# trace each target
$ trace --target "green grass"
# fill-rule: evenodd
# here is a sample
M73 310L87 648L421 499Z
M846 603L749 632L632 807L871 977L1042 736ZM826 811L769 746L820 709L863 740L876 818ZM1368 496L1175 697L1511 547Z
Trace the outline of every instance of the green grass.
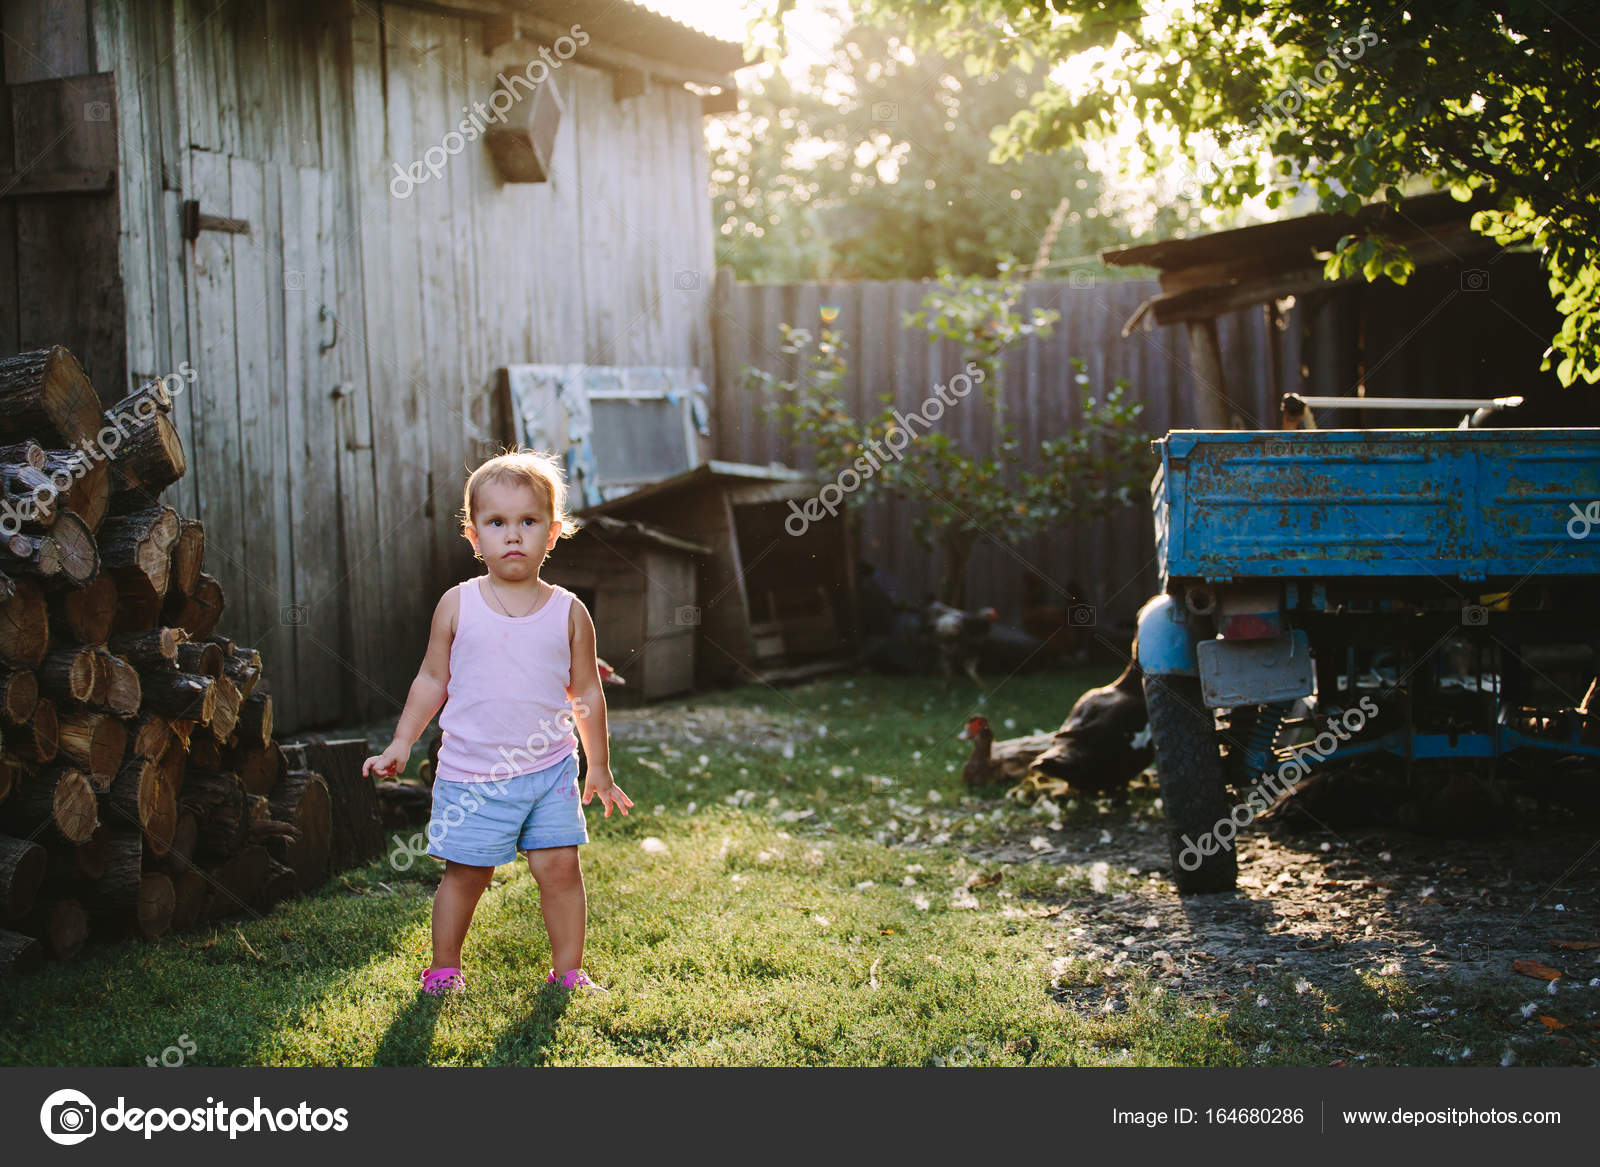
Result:
M670 726L687 706L770 713L828 733L796 743L792 757L725 738L614 751L614 773L638 805L627 819L590 813L591 844L582 849L590 902L586 967L612 994L568 996L542 985L549 958L534 883L521 863L503 866L480 905L464 954L469 994L433 1002L416 993L417 972L427 961L431 898L441 866L427 859L398 872L385 860L335 877L314 896L288 902L264 919L240 919L156 942L95 944L80 960L10 984L0 1000L0 1063L133 1066L187 1040L192 1064L249 1065L483 1064L862 1065L1325 1064L1342 1043L1385 1063L1436 1064L1436 1037L1380 1020L1381 1012L1411 1004L1405 984L1375 981L1329 998L1263 982L1270 1009L1185 998L1136 972L1079 960L1056 982L1051 962L1067 951L1063 932L1041 913L1066 898L1092 898L1086 866L1015 864L999 886L963 892L976 866L961 845L1030 830L1027 808L966 795L958 772L967 749L953 737L972 708L970 688L931 681L839 677L782 692L753 687L655 707L651 716ZM1002 736L1053 726L1076 694L1110 674L1098 671L1024 676L1006 682L984 708ZM1112 987L1125 1008L1108 1014L1096 1004ZM1497 1058L1498 1038L1479 1043ZM652 835L666 852L640 847Z

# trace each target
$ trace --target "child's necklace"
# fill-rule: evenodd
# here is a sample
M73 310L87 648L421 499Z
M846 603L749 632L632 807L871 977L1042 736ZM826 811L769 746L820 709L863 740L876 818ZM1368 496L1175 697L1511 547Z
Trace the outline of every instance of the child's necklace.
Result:
M490 577L489 582L490 588L505 615L511 617L511 614L508 609L494 584L492 577ZM524 618L540 606L541 601L536 601L535 605L530 609L529 613L524 613L522 617L512 617L518 619Z

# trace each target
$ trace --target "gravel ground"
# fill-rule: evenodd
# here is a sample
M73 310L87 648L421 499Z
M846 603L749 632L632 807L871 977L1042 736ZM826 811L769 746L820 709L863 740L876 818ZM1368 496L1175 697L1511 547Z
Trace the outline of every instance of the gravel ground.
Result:
M1180 898L1170 881L1165 831L1148 789L1130 814L1101 803L1098 821L1070 824L1047 837L1058 849L1042 855L1029 831L968 852L985 865L1043 860L1090 870L1090 888L1081 895L1081 878L1051 898L1061 937L1045 946L1063 972L1077 961L1101 961L1140 970L1184 997L1223 1005L1254 997L1257 985L1286 977L1324 992L1362 989L1373 977L1401 977L1431 1001L1405 1020L1416 1027L1438 1026L1451 998L1437 995L1450 986L1523 995L1540 1008L1524 1014L1531 1037L1589 1049L1600 1024L1600 851L1596 828L1566 813L1522 807L1513 829L1490 839L1450 839L1391 829L1301 830L1286 822L1243 833L1238 892ZM1080 1009L1118 1009L1116 979L1062 976L1057 998ZM1546 1033L1537 1018L1560 1000L1562 1016L1576 1023L1566 1034ZM1561 974L1552 994L1549 981L1518 971L1517 963L1530 961Z

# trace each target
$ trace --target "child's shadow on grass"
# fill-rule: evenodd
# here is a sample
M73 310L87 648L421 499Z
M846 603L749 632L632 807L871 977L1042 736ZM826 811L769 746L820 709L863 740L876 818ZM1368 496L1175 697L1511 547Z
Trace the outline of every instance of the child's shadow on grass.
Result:
M433 1038L441 1009L472 1007L471 996L434 998L419 993L393 1019L380 1041L372 1062L379 1066L424 1066L429 1064ZM490 1065L537 1065L544 1063L544 1052L553 1039L557 1023L566 1008L571 993L547 985L537 995L532 1008L519 1020L505 1027L484 1062Z
M395 1015L380 1041L373 1060L373 1065L390 1065L418 1066L428 1064L432 1041L440 1010L447 1005L449 998L435 998L419 993Z
M570 1001L572 993L553 985L545 985L535 996L531 1008L520 1018L506 1025L486 1059L488 1065L545 1065L547 1048L552 1044L557 1026Z

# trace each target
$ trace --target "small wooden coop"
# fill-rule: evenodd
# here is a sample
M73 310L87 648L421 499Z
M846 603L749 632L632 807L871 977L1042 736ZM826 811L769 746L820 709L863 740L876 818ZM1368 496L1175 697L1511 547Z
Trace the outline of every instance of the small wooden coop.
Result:
M556 547L542 575L574 592L590 611L595 624L598 654L624 676L626 685L608 695L608 703L633 704L681 694L694 688L698 616L697 565L712 555L710 547L640 523L597 514L588 519L576 535Z
M695 684L711 685L752 680L782 682L842 667L853 657L857 634L852 556L842 515L825 515L796 534L785 529L791 506L815 497L818 484L812 475L783 467L713 461L578 512L587 523L599 517L629 520L677 532L682 538L704 546L708 553L697 560L695 611L671 613L676 625L698 620ZM652 637L671 635L668 625L648 624Z

